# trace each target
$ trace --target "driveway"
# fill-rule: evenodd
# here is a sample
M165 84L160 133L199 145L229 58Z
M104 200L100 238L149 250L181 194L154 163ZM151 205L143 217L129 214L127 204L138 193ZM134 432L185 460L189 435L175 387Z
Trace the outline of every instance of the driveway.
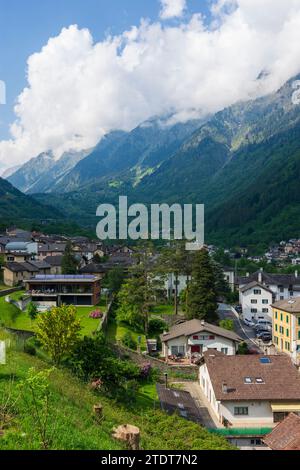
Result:
M198 382L186 382L182 384L182 385L186 391L188 391L194 400L199 410L200 418L200 423L204 427L208 429L215 429L220 426L217 421L210 413L208 407L208 403L202 391Z
M219 307L218 312L220 319L232 319L234 323L234 327L235 331L247 344L251 349L256 349L261 352L256 339L255 330L249 327L242 323L238 315L234 313L230 305L224 304L220 304Z

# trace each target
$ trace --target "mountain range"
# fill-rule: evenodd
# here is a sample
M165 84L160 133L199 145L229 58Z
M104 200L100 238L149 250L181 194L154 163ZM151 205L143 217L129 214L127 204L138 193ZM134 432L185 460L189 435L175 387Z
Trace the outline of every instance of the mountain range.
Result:
M276 92L251 101L239 103L203 120L195 120L184 123L170 124L170 117L151 119L130 132L116 131L109 134L93 149L79 154L67 154L57 161L49 154L44 154L29 162L8 178L10 182L23 191L33 194L36 199L42 203L54 205L68 217L85 225L94 226L96 207L102 202L116 202L120 194L127 195L132 202L156 203L204 203L206 207L206 235L208 241L229 245L240 244L267 244L273 241L300 235L300 191L298 182L300 174L300 106L292 103L293 82L300 77L294 77Z

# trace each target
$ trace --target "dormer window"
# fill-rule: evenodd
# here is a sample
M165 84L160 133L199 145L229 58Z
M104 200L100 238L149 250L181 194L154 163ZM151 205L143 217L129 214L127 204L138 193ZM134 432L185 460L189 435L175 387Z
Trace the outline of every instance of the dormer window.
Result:
M256 379L256 383L259 384L264 384L264 380L260 377L259 377L257 378Z
M247 377L244 379L244 383L247 384L252 384L253 382L251 377Z

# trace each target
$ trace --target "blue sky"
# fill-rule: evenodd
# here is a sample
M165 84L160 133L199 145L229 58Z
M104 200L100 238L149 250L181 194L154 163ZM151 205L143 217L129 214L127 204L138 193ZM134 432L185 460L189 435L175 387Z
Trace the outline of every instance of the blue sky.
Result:
M0 80L5 81L7 88L7 106L0 105L0 140L9 136L8 129L9 123L14 121L13 107L15 100L26 84L26 60L31 54L40 50L47 42L50 37L58 35L63 27L73 24L89 28L95 40L99 41L108 33L119 34L133 25L137 25L142 17L149 18L153 20L157 19L160 6L158 0L28 0L0 0ZM207 12L207 0L188 0L189 12Z

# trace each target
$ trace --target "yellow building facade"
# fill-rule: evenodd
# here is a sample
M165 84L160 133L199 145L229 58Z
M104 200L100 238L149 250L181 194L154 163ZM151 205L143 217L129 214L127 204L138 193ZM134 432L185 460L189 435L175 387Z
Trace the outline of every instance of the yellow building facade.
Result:
M272 306L273 310L273 343L278 351L290 355L296 365L300 364L300 298L296 298L291 300L286 300L277 302Z

